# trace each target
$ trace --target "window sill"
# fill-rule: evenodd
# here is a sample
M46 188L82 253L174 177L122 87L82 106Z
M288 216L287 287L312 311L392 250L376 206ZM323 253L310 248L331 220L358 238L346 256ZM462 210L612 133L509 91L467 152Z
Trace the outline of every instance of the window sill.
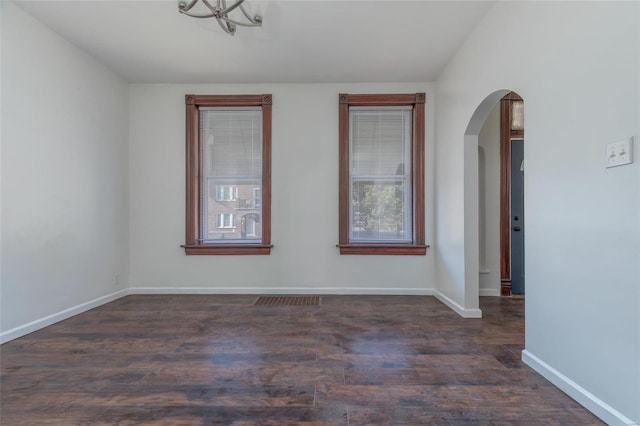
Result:
M269 255L273 245L247 244L208 244L204 245L182 245L186 255Z
M336 245L339 247L341 255L345 254L368 255L425 255L429 245L400 244L377 244L355 243L350 244Z

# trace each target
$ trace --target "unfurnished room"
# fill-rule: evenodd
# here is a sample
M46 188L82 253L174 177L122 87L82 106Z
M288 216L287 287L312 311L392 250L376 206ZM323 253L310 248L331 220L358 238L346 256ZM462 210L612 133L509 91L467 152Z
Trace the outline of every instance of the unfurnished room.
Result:
M5 425L312 425L489 425L640 425L640 1L126 0L0 0L0 424Z

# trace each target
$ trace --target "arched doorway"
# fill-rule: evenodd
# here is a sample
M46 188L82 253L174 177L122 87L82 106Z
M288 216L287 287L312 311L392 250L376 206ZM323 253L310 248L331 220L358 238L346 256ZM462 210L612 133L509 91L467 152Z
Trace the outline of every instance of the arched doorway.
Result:
M512 161L512 154L523 155L524 134L522 116L522 98L514 92L506 89L495 91L486 97L475 110L465 131L464 160L465 171L464 182L465 276L465 301L468 306L477 306L480 295L494 296L511 295L511 275L521 277L520 293L524 293L524 187L523 182L524 162L522 157ZM482 143L488 119L495 128L490 137L495 139L490 147ZM518 102L519 125L513 125L513 102ZM520 203L512 208L512 200L518 199ZM509 185L513 175L515 185ZM513 197L513 189L518 189ZM504 290L508 283L508 292Z

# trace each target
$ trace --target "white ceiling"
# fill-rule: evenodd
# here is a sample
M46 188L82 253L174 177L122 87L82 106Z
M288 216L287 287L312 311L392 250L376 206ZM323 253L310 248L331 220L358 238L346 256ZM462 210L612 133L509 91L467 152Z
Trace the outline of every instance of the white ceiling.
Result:
M139 83L252 83L403 82L433 81L495 1L343 0L333 1L297 0L246 0L244 4L251 14L259 13L263 18L263 28L238 27L236 36L225 34L214 19L196 19L180 14L174 0L138 1L50 1L18 1L19 6L58 33L95 57L130 82Z

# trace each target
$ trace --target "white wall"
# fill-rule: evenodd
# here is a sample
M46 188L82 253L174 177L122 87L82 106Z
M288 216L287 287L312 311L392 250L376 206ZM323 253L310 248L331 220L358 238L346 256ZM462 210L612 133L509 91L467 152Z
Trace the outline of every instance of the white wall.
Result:
M40 327L47 324L41 319L126 288L128 272L128 176L127 157L128 99L126 83L94 60L35 20L12 3L2 2L2 51L2 187L1 330L5 340L32 330L34 320ZM120 286L113 286L115 274L120 275Z
M336 247L338 236L338 93L399 93L426 92L426 187L427 211L426 238L428 244L433 238L433 134L433 85L429 83L411 84L276 84L254 85L132 85L130 92L130 214L131 286L161 288L156 291L253 292L367 292L425 294L433 288L431 251L425 256L376 256L340 255ZM185 156L184 139L185 128L184 97L186 93L209 94L273 93L272 170L272 253L268 256L186 256L180 245L184 243Z
M500 231L499 227L500 217L500 107L499 102L490 113L478 135L479 157L479 205L480 219L479 223L480 245L480 272L479 283L481 295L491 295L496 296L500 294Z
M437 234L435 248L438 290L462 305L469 304L463 273L465 266L464 209L471 206L465 198L465 152L477 152L477 146L464 147L464 133L472 115L484 98L500 89L514 90L524 98L526 107L525 182L527 296L526 301L526 349L524 359L609 422L640 421L640 169L640 141L640 4L636 2L498 2L447 66L437 82L436 211ZM636 139L635 164L605 170L605 143L634 135Z

